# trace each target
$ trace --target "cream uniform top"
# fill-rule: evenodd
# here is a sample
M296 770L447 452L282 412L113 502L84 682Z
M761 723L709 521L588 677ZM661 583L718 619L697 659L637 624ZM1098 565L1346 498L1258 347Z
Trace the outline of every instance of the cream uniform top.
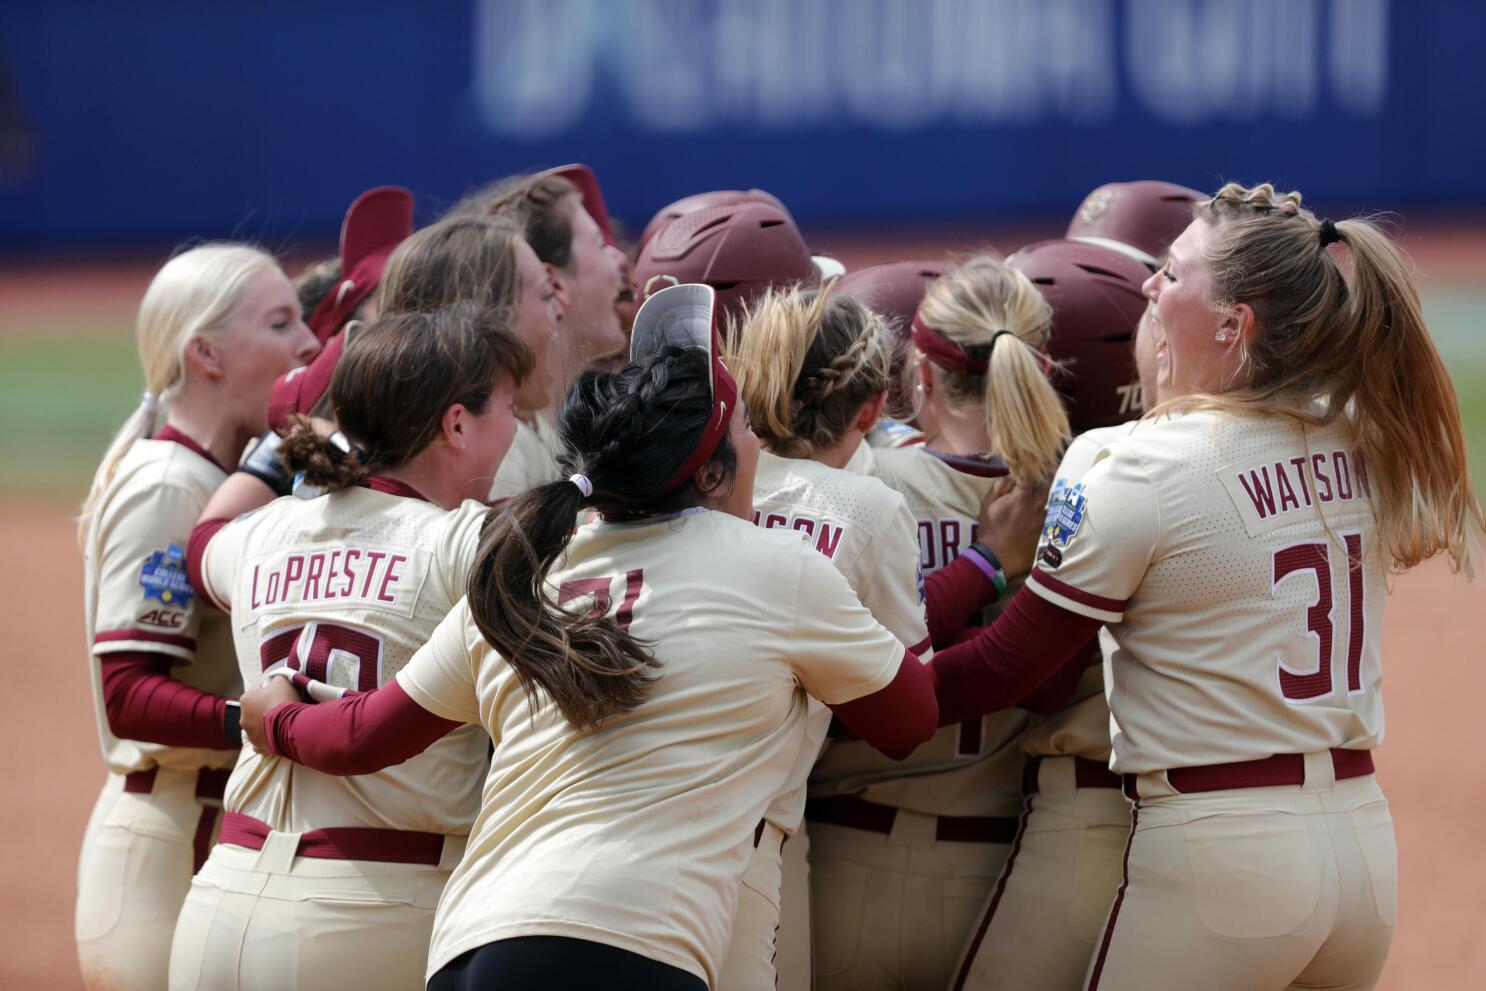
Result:
M561 443L556 428L543 413L537 412L530 423L519 419L511 446L496 472L489 495L491 501L514 497L533 487L557 480L562 477L557 462L561 449Z
M811 796L856 794L867 800L932 815L959 816L1014 816L1020 813L1022 756L1016 743L1029 722L1026 712L1009 710L941 729L906 760L892 761L861 741L834 741L811 773ZM904 498L916 528L920 570L926 575L952 562L976 535L980 505L996 478L988 474L973 474L945 463L920 447L878 448L872 450L875 475ZM986 623L1000 610L994 607L982 615ZM1010 601L1010 589L1000 603Z
M1127 773L1258 759L1274 754L1375 748L1383 736L1380 654L1386 570L1370 500L1370 481L1346 423L1308 430L1280 417L1245 417L1209 411L1142 423L1139 429L1103 448L1087 475L1054 503L1028 588L1059 606L1105 622L1115 647L1105 660L1115 771Z
M85 621L91 656L99 657L122 651L145 651L169 656L174 664L172 676L203 691L236 698L242 691L226 619L205 607L186 575L185 548L199 514L227 472L202 452L174 440L142 439L130 446L100 502L85 541ZM183 770L233 767L239 751L172 747L115 738L110 730L103 702L100 664L89 664L101 751L110 770L118 775L160 766Z
M755 524L768 529L797 530L840 571L871 615L926 662L933 656L926 623L914 522L902 497L875 479L806 459L781 458L765 451L760 453L754 490ZM765 817L787 834L795 832L803 815L808 777L829 728L830 710L812 699L807 745L780 798L770 808Z
M1102 666L1091 666L1083 675L1069 699L1060 710L1045 717L1032 717L1031 724L1022 738L1022 751L1030 756L1076 756L1107 763L1110 757L1109 711L1105 696ZM1050 507L1059 501L1061 492L1080 481L1092 465L1099 452L1107 443L1130 434L1141 421L1133 420L1126 423L1086 431L1071 442L1058 467L1049 500ZM1101 628L1099 636L1102 655L1107 657L1113 652L1114 643L1107 630Z
M904 656L903 646L864 609L844 579L798 531L764 530L724 513L696 511L650 523L592 523L580 528L548 580L559 602L605 610L651 646L660 664L646 702L590 732L576 732L544 695L532 707L512 670L483 639L462 603L397 679L413 700L440 717L483 725L496 745L480 811L465 854L446 887L435 918L428 974L470 949L511 936L550 935L598 941L684 969L715 986L733 922L742 872L752 852L755 826L784 784L805 743L808 695L832 704L855 700L891 683Z
M207 597L230 611L243 681L257 682L264 671L285 663L328 685L368 692L387 682L401 670L463 595L487 507L471 501L450 512L421 499L356 486L311 500L284 497L227 525L208 542L202 565ZM338 778L247 748L229 780L224 807L259 819L275 830L295 832L313 828L354 826L464 835L476 816L488 745L478 727L461 727L407 762L367 775Z

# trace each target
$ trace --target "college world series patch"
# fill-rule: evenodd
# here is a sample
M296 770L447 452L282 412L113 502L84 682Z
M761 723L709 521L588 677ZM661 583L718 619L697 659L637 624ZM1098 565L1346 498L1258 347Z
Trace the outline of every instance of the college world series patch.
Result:
M1051 547L1061 550L1066 548L1082 524L1086 505L1083 482L1071 486L1058 482L1050 497L1044 525L1043 538Z
M183 606L189 602L195 593L187 575L183 549L178 545L171 544L165 551L157 551L150 555L141 569L140 583L144 590L144 599L156 599L164 603Z

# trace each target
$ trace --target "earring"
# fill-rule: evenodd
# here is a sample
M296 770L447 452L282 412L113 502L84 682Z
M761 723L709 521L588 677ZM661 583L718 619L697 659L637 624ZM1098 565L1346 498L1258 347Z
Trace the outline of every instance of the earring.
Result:
M1228 339L1228 334L1224 331L1218 331L1215 337L1216 342L1221 343L1226 343Z

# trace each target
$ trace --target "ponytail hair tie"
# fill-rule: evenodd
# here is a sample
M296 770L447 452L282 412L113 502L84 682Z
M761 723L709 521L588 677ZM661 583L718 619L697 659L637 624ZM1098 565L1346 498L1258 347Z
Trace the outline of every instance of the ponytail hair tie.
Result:
M1319 230L1319 244L1324 248L1332 244L1342 240L1336 226L1329 218L1321 222Z
M153 415L159 411L159 400L157 396L148 391L142 393L140 400L139 408L148 414Z
M585 475L580 473L576 473L568 477L568 481L577 487L585 499L592 496L594 490L591 480Z
M1001 337L1007 335L1015 336L1011 331L1002 329L1004 330L999 330L992 336L988 352L993 353L997 340Z

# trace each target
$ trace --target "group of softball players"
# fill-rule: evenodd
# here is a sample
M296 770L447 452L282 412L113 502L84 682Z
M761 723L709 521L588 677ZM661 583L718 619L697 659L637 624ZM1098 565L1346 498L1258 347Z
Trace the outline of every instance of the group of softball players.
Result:
M1405 258L1371 219L1321 219L1296 194L1229 183L1211 195L1153 180L1101 185L1079 204L1065 236L992 254L895 261L852 271L810 249L786 204L761 189L693 193L661 210L632 245L616 229L593 171L577 164L493 182L420 229L408 190L370 189L349 207L338 254L290 280L273 257L247 244L207 243L174 255L149 284L136 325L146 391L105 454L79 518L94 706L107 773L80 854L75 936L89 989L667 989L877 991L1369 988L1379 979L1396 917L1393 825L1371 761L1383 733L1380 649L1387 577L1440 553L1473 576L1486 523L1469 478L1455 394L1429 335Z

